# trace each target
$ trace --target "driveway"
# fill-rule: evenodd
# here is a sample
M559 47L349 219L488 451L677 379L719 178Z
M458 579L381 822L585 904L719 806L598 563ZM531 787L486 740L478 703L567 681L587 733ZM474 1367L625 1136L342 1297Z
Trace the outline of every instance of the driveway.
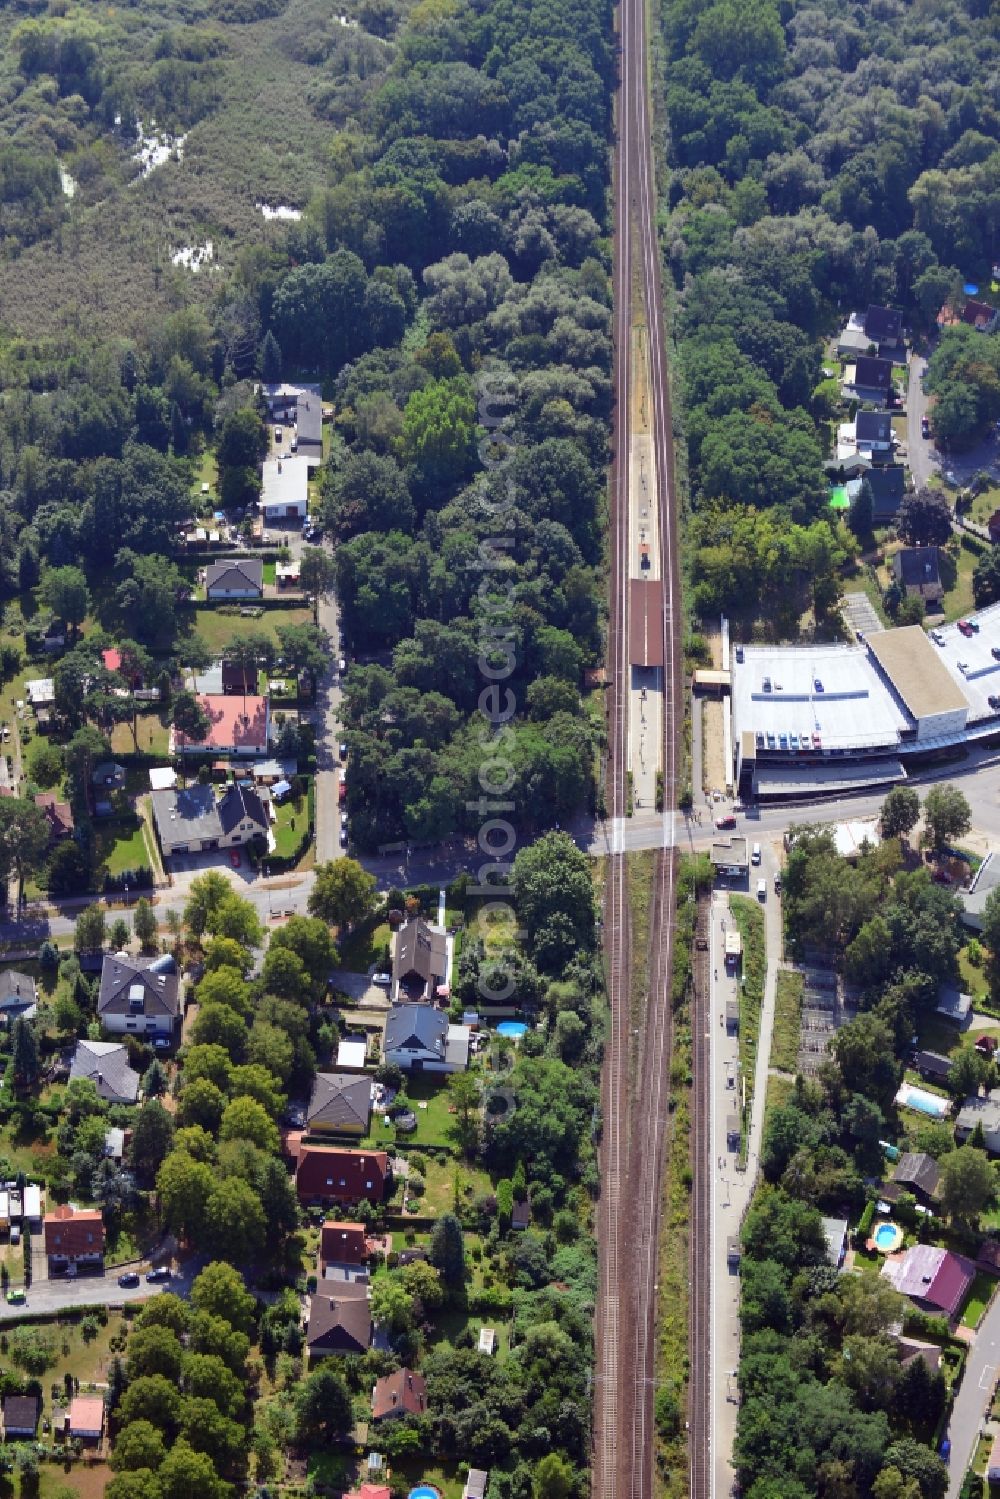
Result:
M952 1411L946 1435L951 1443L948 1461L949 1481L947 1499L957 1499L965 1473L974 1455L979 1435L991 1403L993 1392L1000 1374L1000 1297L994 1294L968 1355L964 1374Z

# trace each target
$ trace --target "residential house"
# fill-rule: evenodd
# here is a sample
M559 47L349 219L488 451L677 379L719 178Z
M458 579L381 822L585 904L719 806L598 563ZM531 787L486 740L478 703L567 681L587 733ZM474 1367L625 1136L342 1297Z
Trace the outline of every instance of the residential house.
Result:
M257 694L258 686L258 668L254 665L224 659L221 664L221 687L224 695L252 696Z
M66 1419L66 1425L70 1436L82 1440L99 1442L104 1434L105 1411L104 1399L100 1396L78 1396L72 1400Z
M498 1348L498 1338L495 1328L483 1326L480 1331L478 1342L478 1351L489 1356L494 1356Z
M938 991L938 1002L935 1008L935 1013L964 1029L970 1021L972 1009L972 996L953 987L941 985Z
M745 878L749 873L749 852L747 839L741 835L728 838L718 838L712 844L710 850L710 859L717 876L728 878Z
M344 1494L343 1499L391 1499L391 1490L389 1486L363 1481L357 1489L348 1491Z
M858 451L883 456L891 454L893 446L892 418L889 412L861 410L857 414L855 420L855 440Z
M940 1174L936 1159L924 1152L903 1152L892 1174L893 1183L906 1188L924 1204L936 1197L940 1178Z
M530 1201L526 1199L522 1201L515 1201L512 1210L511 1226L514 1231L524 1231L529 1227L531 1219Z
M376 1381L372 1393L372 1418L376 1423L409 1415L418 1416L427 1413L426 1384L423 1376L406 1368L402 1368Z
M849 1224L847 1218L836 1218L825 1216L821 1219L826 1242L828 1263L839 1269L842 1267L846 1253L849 1229Z
M921 598L927 603L940 605L944 591L940 570L940 551L936 546L921 547L906 547L895 553L892 559L893 572L896 580L907 596Z
M230 784L218 800L214 787L195 783L185 788L154 791L151 798L156 829L164 856L242 846L256 837L268 840L269 820L264 800L251 786L241 783Z
M329 1266L366 1266L369 1256L369 1246L365 1227L362 1223L328 1220L322 1224L319 1254L320 1275L325 1277Z
M892 393L892 374L893 366L890 360L860 354L854 364L845 365L842 392L845 398L868 402L879 405L887 403Z
M49 836L52 841L60 841L72 835L76 826L70 804L59 800L53 793L39 793L34 796L35 803L45 814L49 827Z
M851 358L877 351L877 340L870 336L865 329L865 317L857 312L852 312L845 327L838 337L837 353L841 357Z
M947 1083L952 1064L948 1056L928 1050L921 1050L914 1053L913 1058L913 1066L925 1080L940 1084Z
M947 1249L927 1244L916 1244L900 1255L888 1256L881 1273L901 1292L929 1312L941 1312L951 1319L957 1316L975 1276L975 1267L971 1261Z
M35 1440L39 1416L39 1397L35 1395L5 1395L2 1402L2 1425L4 1441Z
M438 986L444 985L447 974L447 940L444 932L418 918L407 923L396 935L394 948L393 967L394 992L398 998L412 1002L434 999Z
M982 1128L986 1148L991 1154L1000 1155L1000 1089L994 1089L985 1096L975 1095L966 1098L955 1119L955 1135L958 1142L963 1143L972 1135L979 1124Z
M30 1020L37 1013L37 992L34 979L27 975L16 970L9 969L0 971L0 1026L8 1027L20 1016Z
M899 1335L894 1337L901 1366L905 1368L917 1359L921 1360L931 1373L936 1373L941 1366L943 1351L940 1345L911 1337Z
M197 701L208 717L209 723L204 740L193 740L176 728L172 731L174 752L179 754L253 756L266 754L270 737L269 700L265 697L250 695L244 697L205 694L197 696Z
M873 520L876 525L888 524L897 514L905 493L905 470L901 464L886 464L871 468L864 476L871 488L873 503Z
M880 354L883 349L892 350L901 349L904 343L903 324L903 315L900 310L871 304L866 311L864 322L864 329L871 342L879 347Z
M354 1355L366 1353L371 1343L372 1322L368 1299L368 1287L363 1283L346 1281L338 1284L336 1293L316 1292L311 1298L306 1338L307 1351L309 1359L333 1355Z
M275 582L279 589L295 588L299 586L301 573L300 562L294 558L286 562L277 561L275 571Z
M92 772L91 779L93 785L109 790L123 789L126 783L127 773L124 766L112 761L106 761L97 765Z
M70 1204L62 1204L46 1215L43 1220L44 1243L50 1275L64 1274L70 1267L102 1266L105 1244L105 1231L101 1212L95 1209L74 1209Z
M308 513L308 496L309 462L304 456L268 458L263 464L260 506L265 522L273 522L288 519L304 519Z
M30 679L25 682L25 693L30 706L36 713L40 709L48 709L54 706L55 699L54 680L50 678Z
M366 1074L337 1073L317 1073L306 1115L307 1131L313 1135L335 1135L346 1134L361 1137L367 1133L371 1106L371 1083Z
M390 1009L385 1025L383 1055L386 1062L394 1063L406 1071L448 1073L463 1070L469 1065L470 1027L450 1024L446 1014L433 1006L421 1003L394 1004Z
M489 1476L488 1471L470 1468L463 1489L462 1499L485 1499Z
M211 563L206 568L205 581L206 599L210 601L230 599L260 599L263 595L263 560L257 556L225 560Z
M315 384L298 384L282 383L263 385L262 390L269 417L274 421L293 425L294 429L291 439L292 450L314 456L317 462L322 454L322 400L320 387Z
M1000 312L988 304L977 300L967 300L961 312L961 321L972 327L977 331L989 334L995 333L1000 325Z
M180 1012L179 980L173 956L166 955L153 959L133 959L124 954L106 954L103 961L97 1011L103 1030L110 1034L134 1034L152 1038L161 1037L172 1038Z
M112 1104L132 1105L137 1101L140 1079L139 1075L129 1064L125 1045L113 1042L79 1040L71 1063L70 1080L87 1079L94 1083L99 1097Z
M322 1145L308 1145L301 1143L298 1150L295 1178L296 1190L301 1203L351 1203L363 1200L378 1204L384 1199L389 1171L388 1156L385 1151L361 1151Z

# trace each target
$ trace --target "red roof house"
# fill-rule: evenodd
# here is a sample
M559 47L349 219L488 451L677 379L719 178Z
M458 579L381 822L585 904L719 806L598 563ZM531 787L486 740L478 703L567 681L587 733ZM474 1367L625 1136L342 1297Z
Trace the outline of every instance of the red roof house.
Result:
M975 1276L975 1267L971 1261L946 1249L919 1243L900 1256L889 1256L881 1273L893 1283L896 1289L929 1311L942 1312L950 1318L956 1317Z
M60 801L51 793L38 793L34 799L36 804L45 814L49 824L50 835L55 841L73 834L75 824L71 808L68 803Z
M404 1368L378 1380L373 1388L372 1397L372 1419L378 1421L408 1415L423 1415L427 1410L426 1385L423 1376Z
M180 730L174 729L174 745L177 753L251 755L266 752L269 738L269 703L267 697L247 695L198 694L197 701L208 717L209 725L204 741L190 739Z
M343 1499L390 1499L391 1491L389 1487L370 1483L364 1481L357 1490L347 1492Z
M369 1256L364 1224L342 1221L328 1220L322 1224L319 1256L322 1274L327 1264L356 1265L364 1264Z
M363 1199L379 1204L384 1198L388 1173L388 1154L383 1151L364 1151L302 1144L298 1153L295 1181L299 1202L355 1202Z
M93 1209L74 1209L70 1204L63 1204L44 1216L43 1225L45 1250L50 1261L67 1264L82 1261L96 1262L104 1256L105 1232L101 1211Z

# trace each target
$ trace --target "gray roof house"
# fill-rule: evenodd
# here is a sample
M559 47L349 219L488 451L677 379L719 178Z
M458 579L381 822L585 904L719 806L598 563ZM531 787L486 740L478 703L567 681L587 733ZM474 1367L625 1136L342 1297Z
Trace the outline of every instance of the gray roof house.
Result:
M873 502L873 519L877 522L890 520L897 514L905 493L905 471L902 465L893 464L872 467L864 476L871 487Z
M261 598L263 593L263 561L260 557L230 559L209 564L206 570L205 586L207 599L248 598Z
M903 315L900 310L877 305L870 305L867 309L864 320L864 330L872 341L881 347L895 348L903 344Z
M893 1182L910 1189L922 1200L933 1198L937 1192L940 1176L938 1165L935 1159L925 1152L903 1152L893 1172Z
M892 361L859 354L854 364L846 366L843 390L844 397L880 404L887 401L892 392Z
M2 970L0 974L0 1024L10 1026L19 1015L29 1019L33 1017L37 1009L37 992L35 982L30 976L15 970Z
M963 1143L973 1134L977 1125L981 1125L987 1149L991 1154L1000 1155L1000 1089L993 1089L986 1097L978 1095L966 1098L955 1120L955 1135L959 1143Z
M371 1083L368 1075L353 1073L318 1073L315 1079L312 1094L306 1113L306 1125L309 1132L317 1134L346 1134L362 1136L368 1131L371 1103Z
M121 1104L134 1104L137 1099L140 1080L139 1074L129 1066L126 1047L121 1043L80 1040L74 1053L69 1080L88 1079L94 1082L98 1095L107 1102Z
M466 1069L469 1057L469 1027L449 1024L447 1015L433 1006L419 1003L392 1005L387 1018L384 1036L383 1055L386 1062L394 1062L406 1071L451 1072Z
M857 413L855 421L855 437L857 446L860 451L889 453L892 446L892 435L891 415L886 411L868 411L864 410Z
M98 1017L105 1032L113 1034L133 1034L157 1037L172 1037L180 1011L179 980L173 956L166 955L153 959L133 959L123 953L104 955L97 1009Z
M944 592L940 569L940 551L934 546L904 548L894 554L892 561L894 576L907 595L922 598L927 602L940 603Z
M434 998L436 988L445 981L447 973L447 940L444 932L419 918L409 921L398 933L395 942L392 971L397 997L411 1001Z
M181 853L239 846L256 836L268 837L269 821L264 802L256 790L241 783L231 784L217 801L215 788L196 783L185 788L174 787L153 792L151 798L157 831L164 856Z

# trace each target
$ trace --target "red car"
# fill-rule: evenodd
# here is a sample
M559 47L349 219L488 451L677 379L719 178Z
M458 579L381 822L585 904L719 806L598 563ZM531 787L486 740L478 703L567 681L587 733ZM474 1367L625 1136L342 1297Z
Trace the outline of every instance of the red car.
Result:
M718 817L715 821L716 830L726 830L736 828L736 818L731 814Z
M240 852L236 849L232 849L230 852L230 859L231 863L234 868L239 868L241 864L241 857Z
M960 620L957 627L964 637L972 637L974 631L972 626L967 620Z

